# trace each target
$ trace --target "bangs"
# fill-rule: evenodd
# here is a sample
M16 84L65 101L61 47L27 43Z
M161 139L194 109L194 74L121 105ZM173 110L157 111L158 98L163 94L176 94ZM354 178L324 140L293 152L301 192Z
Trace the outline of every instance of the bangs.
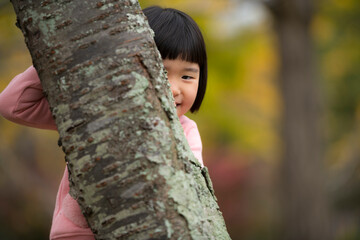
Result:
M174 9L164 9L158 16L156 19L149 19L149 23L155 34L155 41L163 59L168 59L173 60L179 58L185 61L196 63L203 65L205 60L203 56L205 51L204 46L204 41L200 31L193 20L180 12L176 12L179 14L173 14Z

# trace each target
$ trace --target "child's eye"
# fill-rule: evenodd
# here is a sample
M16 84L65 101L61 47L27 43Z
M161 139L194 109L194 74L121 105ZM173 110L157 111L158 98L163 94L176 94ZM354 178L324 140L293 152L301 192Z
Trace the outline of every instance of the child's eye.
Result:
M185 76L187 75L183 76L182 75L182 79L186 80L190 80L194 78L190 76Z

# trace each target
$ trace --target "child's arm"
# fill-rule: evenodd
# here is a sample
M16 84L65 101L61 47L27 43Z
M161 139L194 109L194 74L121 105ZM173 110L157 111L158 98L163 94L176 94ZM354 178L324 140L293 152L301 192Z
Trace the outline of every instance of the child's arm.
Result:
M24 72L16 76L0 94L0 114L7 119L16 123L32 127L44 129L51 129L56 130L57 128L49 108L49 104L44 95L41 83L35 68L31 66Z
M200 136L198 129L196 126L189 131L187 139L191 149L194 155L199 161L202 167L204 167L204 165L202 157L202 144Z
M204 166L202 156L202 144L201 139L196 123L192 120L188 118L185 116L181 116L180 118L180 122L184 130L185 135L189 145L194 155L199 161L202 167Z

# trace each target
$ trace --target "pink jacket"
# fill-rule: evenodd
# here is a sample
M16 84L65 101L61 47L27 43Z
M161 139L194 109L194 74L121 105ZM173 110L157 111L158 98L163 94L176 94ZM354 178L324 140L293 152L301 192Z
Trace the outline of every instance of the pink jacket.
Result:
M56 126L51 114L48 103L43 94L42 87L35 68L31 66L24 72L16 76L9 84L0 95L0 114L8 120L24 125L37 128L57 130ZM67 168L66 167L58 190L53 217L50 235L50 239L85 240L94 239L94 236L81 212L80 208L76 201L69 194L69 185ZM202 145L198 129L195 122L185 116L181 116L180 121L191 149L197 159L203 166L202 153Z

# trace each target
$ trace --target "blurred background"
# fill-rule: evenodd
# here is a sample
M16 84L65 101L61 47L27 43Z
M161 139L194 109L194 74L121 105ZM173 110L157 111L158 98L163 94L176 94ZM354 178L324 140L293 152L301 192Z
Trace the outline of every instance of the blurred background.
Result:
M272 12L260 1L222 0L139 0L143 8L152 5L177 8L191 15L202 29L207 46L209 70L208 87L203 106L199 112L188 116L197 122L203 142L203 152L205 164L209 169L218 201L232 239L258 240L279 239L283 218L281 195L281 181L287 181L282 177L284 144L281 133L284 104L279 80L281 56L275 18ZM321 189L324 194L324 204L328 216L326 225L331 228L332 239L347 240L360 239L360 75L360 24L360 2L356 0L329 0L317 2L309 28L309 35L313 43L312 55L318 89L317 93L322 107L319 128L323 137L322 143L321 176L326 176ZM58 134L53 131L40 130L16 125L0 117L0 239L48 239L56 193L65 165L64 156L57 144ZM0 92L4 89L13 77L31 65L31 60L21 32L15 25L16 19L12 6L8 1L0 0ZM312 160L307 163L311 168Z

